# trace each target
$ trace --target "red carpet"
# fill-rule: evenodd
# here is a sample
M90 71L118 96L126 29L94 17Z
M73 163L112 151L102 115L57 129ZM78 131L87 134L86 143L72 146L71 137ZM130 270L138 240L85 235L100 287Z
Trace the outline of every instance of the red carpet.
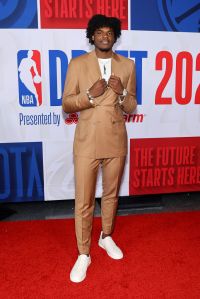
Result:
M69 272L77 256L74 233L73 220L55 220L20 222L0 222L0 231L1 248L0 253L0 298L5 299L31 299L98 298L128 298L157 299L161 298L184 299L200 298L200 212L188 212L184 213L177 213L138 215L118 217L114 237L123 250L125 255L123 260L117 261L110 259L102 249L97 246L100 229L100 219L95 217L91 252L92 262L89 268L86 280L80 284L74 284L69 281Z

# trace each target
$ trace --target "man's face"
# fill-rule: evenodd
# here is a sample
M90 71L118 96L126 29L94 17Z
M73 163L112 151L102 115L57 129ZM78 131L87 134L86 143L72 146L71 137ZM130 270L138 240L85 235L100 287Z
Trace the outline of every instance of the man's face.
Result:
M96 30L95 31L93 36L92 37L93 42L94 40L94 44L96 48L102 51L107 51L111 50L115 41L113 29L108 27L103 27Z

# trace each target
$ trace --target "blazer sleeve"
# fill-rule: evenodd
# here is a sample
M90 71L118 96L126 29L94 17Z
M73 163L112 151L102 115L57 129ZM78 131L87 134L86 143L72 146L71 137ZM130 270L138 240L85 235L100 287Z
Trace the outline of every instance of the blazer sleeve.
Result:
M126 113L131 113L135 110L137 106L136 93L136 79L135 64L136 63L132 62L132 66L130 74L127 85L126 89L128 93L127 94L122 103L120 106L122 110Z
M80 71L78 67L76 62L72 59L69 64L65 82L64 90L62 98L62 104L63 110L67 113L79 112L79 111L93 107L88 98L86 91L82 92L80 92L79 87L79 75Z

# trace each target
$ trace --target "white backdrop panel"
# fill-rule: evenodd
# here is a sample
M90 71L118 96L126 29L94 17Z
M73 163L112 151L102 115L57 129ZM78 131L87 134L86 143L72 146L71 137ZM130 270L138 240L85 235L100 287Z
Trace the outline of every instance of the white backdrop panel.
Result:
M85 37L85 30L22 30L0 30L0 106L0 142L18 142L43 141L45 200L74 199L74 188L73 157L72 153L75 124L66 125L64 120L67 116L62 111L61 106L50 106L50 94L49 65L49 50L59 50L64 52L70 61L72 50L92 50ZM131 31L123 31L122 37L115 47L118 50L135 51L147 51L147 58L142 59L142 104L138 106L136 114L143 114L145 119L141 122L126 122L129 138L176 137L182 137L199 136L200 130L200 105L194 105L195 93L199 83L199 73L196 69L196 58L199 52L200 39L198 34L190 33ZM40 107L20 107L18 96L18 83L17 54L19 50L38 50L41 54L42 97L43 101ZM192 96L191 101L186 105L179 105L175 99L175 83L176 61L177 54L183 51L191 53L193 61ZM155 71L155 61L157 53L164 50L171 52L173 59L172 73L162 96L172 96L172 105L155 105L155 93L163 77L165 68L161 71ZM20 125L19 114L28 115L49 115L50 112L56 114L60 119L59 125L55 124L45 125ZM129 195L129 190L129 154L128 154L120 195ZM60 62L58 59L56 72L58 76L57 82L58 92L61 96ZM96 195L101 197L101 176L99 176L97 186ZM185 84L185 67L183 67L183 95Z

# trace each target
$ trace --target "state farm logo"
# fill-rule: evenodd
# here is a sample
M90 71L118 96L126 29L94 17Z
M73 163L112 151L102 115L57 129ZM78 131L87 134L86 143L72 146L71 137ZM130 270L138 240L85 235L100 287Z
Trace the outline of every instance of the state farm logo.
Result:
M144 119L145 114L124 114L124 117L125 123L142 123ZM79 118L77 113L71 113L70 115L69 113L65 120L65 122L67 125L76 124L78 123L78 120Z
M146 114L142 114L143 113L139 114L124 114L124 119L126 123L131 123L129 122L136 123L142 123L144 119L145 115Z
M76 124L77 124L78 120L78 114L76 113L72 113L70 114L66 117L65 122L67 125Z

